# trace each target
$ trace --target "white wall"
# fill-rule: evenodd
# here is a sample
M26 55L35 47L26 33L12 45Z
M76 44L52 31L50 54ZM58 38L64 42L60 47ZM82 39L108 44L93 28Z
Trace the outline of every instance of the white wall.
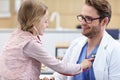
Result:
M1 53L5 43L9 37L13 30L9 29L10 30L0 30L0 53Z
M79 36L81 36L81 30L59 30L61 31L57 30L59 31L53 30L49 30L45 31L45 32L43 36L41 36L41 38L42 42L45 47L45 48L50 54L55 55L55 46L57 42L71 42L71 41ZM5 43L11 34L14 30L15 29L2 29L4 30L0 30L0 52L1 52Z

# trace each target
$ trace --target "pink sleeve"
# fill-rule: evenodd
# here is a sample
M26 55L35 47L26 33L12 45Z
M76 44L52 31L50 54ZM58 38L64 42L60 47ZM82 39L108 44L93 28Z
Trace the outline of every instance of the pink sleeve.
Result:
M75 64L63 63L57 60L57 59L46 52L40 43L34 40L32 41L30 41L24 48L24 54L28 55L28 56L33 58L37 60L50 68L60 73L71 75L77 74L81 72L80 68L80 64Z

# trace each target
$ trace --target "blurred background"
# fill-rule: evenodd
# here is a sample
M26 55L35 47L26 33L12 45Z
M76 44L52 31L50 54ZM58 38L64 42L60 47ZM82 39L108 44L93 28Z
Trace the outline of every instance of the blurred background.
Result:
M79 23L76 18L76 14L77 15L80 13L82 5L83 5L84 0L39 0L42 2L46 4L49 8L49 27L47 28L52 28L52 29L56 28L56 26L60 24L61 28L68 29L75 29L79 24ZM16 19L17 15L17 11L20 5L23 0L0 0L0 28L16 28L17 24L17 20ZM108 0L111 4L112 5L112 9L113 13L112 14L112 18L110 23L108 27L106 28L113 29L119 29L120 27L120 8L119 10L120 4L120 0Z
M77 21L77 17L76 16L80 14L81 8L84 2L84 0L39 0L48 6L49 10L49 24L48 28L45 32L45 33L41 38L44 46L47 51L54 56L59 59L62 60L63 57L71 41L80 36L82 36L81 33L81 31L79 21ZM0 0L0 54L3 48L5 43L14 29L18 27L17 17L17 13L20 6L23 0ZM108 33L112 35L116 40L120 41L120 35L119 37L120 31L119 32L120 28L120 0L107 0L111 3L112 7L112 17L111 21L108 26L107 29ZM42 71L43 77L41 74L41 78L48 75L52 75L53 71L45 66L43 64Z

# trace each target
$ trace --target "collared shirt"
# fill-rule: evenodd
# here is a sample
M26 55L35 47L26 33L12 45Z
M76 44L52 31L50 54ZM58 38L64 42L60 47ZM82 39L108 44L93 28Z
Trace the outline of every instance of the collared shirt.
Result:
M74 80L95 80L94 71L93 70L93 66L92 66L84 72L74 76ZM87 54L86 50L87 52L88 43L86 43L82 49L81 53L77 62L77 64L81 63L86 57L86 52ZM96 46L96 47L88 57L89 58L93 57L92 56L92 55L96 55L97 50L99 46Z

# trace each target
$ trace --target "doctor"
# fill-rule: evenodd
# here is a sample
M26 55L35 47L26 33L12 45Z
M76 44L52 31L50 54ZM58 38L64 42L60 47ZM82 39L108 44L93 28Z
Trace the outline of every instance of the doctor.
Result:
M82 29L82 34L85 36L80 37L77 39L73 41L66 54L64 57L63 62L76 63L81 63L84 59L92 57L92 55L95 55L95 59L92 67L88 69L84 72L75 76L70 77L64 76L58 73L54 73L54 76L55 80L120 80L120 44L107 33L106 30L105 30L111 18L111 14L112 12L110 3L106 0L85 0L85 3L80 14L77 17L77 18L81 25Z

